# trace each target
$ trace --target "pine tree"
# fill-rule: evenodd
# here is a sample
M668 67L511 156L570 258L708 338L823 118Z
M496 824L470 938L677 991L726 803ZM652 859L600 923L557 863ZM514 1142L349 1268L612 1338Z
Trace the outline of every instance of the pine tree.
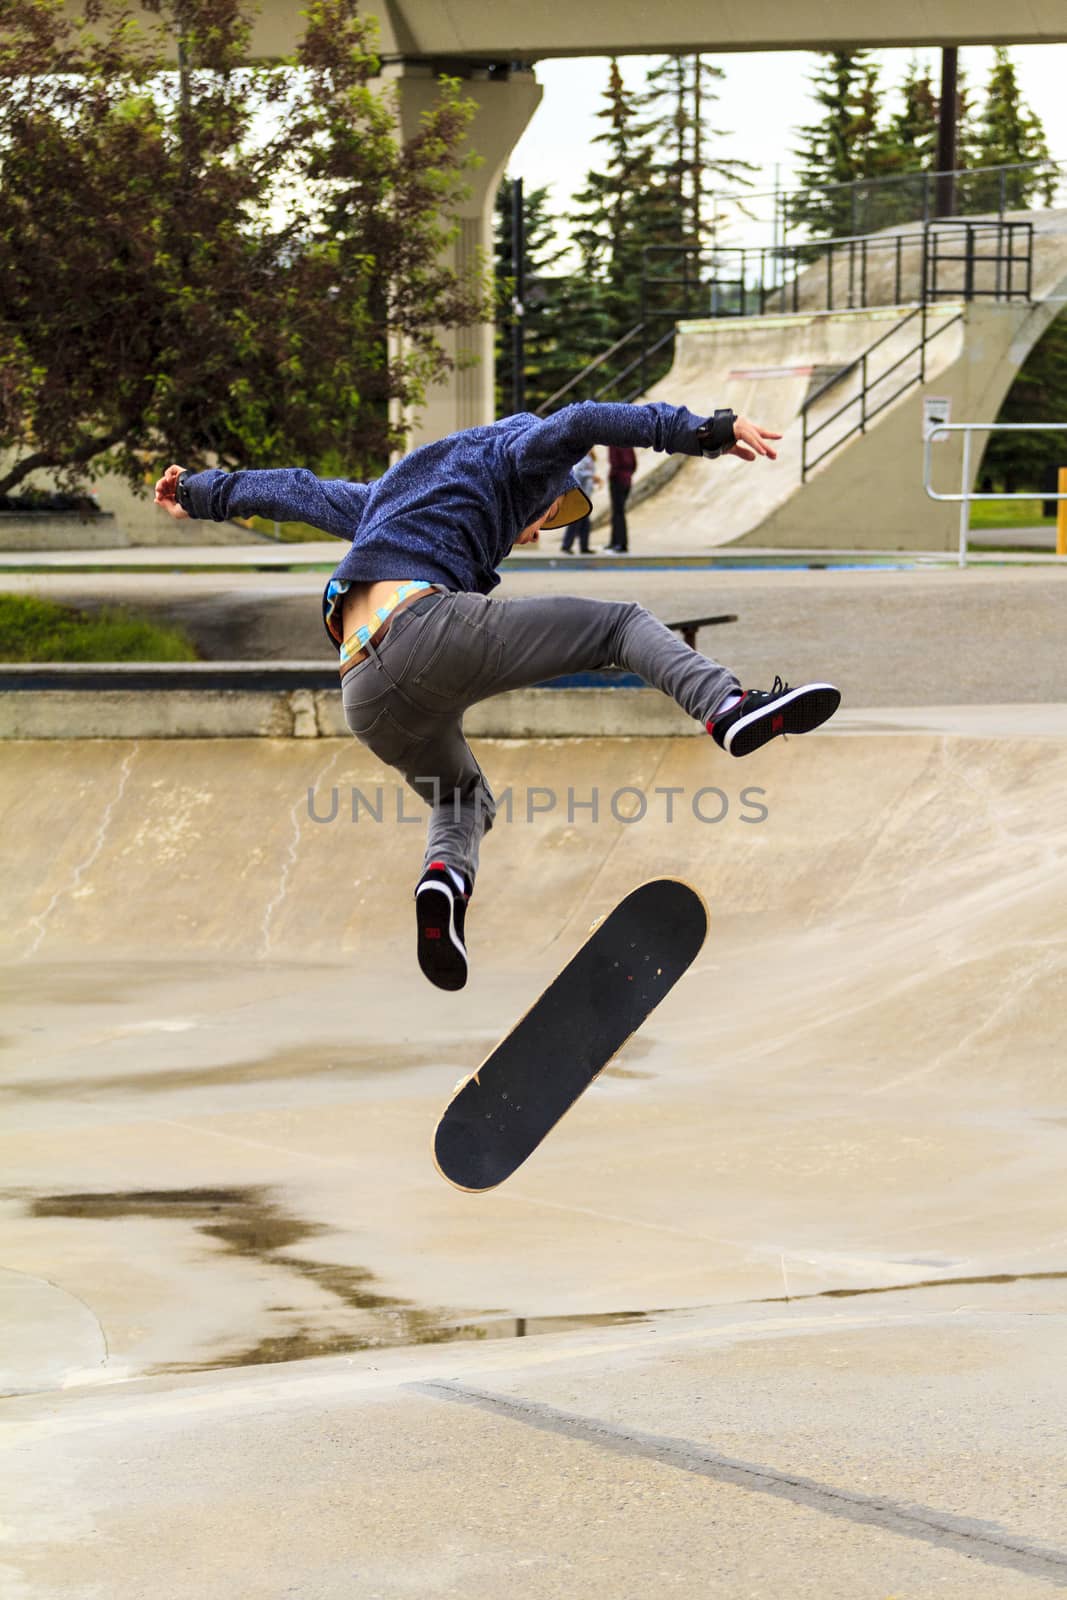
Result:
M917 221L924 215L924 197L929 206L931 186L928 174L936 167L938 140L938 99L930 70L913 54L900 89L898 109L890 115L885 129L886 171L895 181L883 184L870 192L865 225L871 231L902 223Z
M593 292L598 313L606 317L611 331L607 345L623 338L644 321L653 340L668 327L665 313L673 307L678 290L664 280L658 288L653 277L668 278L652 257L646 262L646 247L678 244L683 236L676 191L657 172L650 123L644 115L643 97L625 86L617 59L611 59L604 105L596 115L606 124L593 142L604 148L604 159L596 169L587 173L585 188L574 197L578 220L572 234L581 258L582 275ZM635 338L599 376L600 380L626 367L639 348ZM649 268L650 292L645 287L646 264Z
M890 118L889 129L892 140L905 157L907 166L920 171L932 170L936 164L938 144L939 114L938 95L929 66L921 64L918 57L913 55L899 90L902 100L901 109Z
M650 213L658 210L663 196L656 194L653 152L649 140L650 126L641 116L641 97L625 86L617 58L611 57L604 105L596 114L605 125L592 142L604 148L604 159L597 169L587 172L585 188L575 196L577 223L572 233L586 274L605 283L622 316L638 309L642 249L660 229L648 229Z
M685 239L685 225L678 199L678 186L658 167L644 96L626 86L617 59L611 58L603 105L597 114L604 126L593 142L602 148L602 158L574 199L575 221L571 234L580 258L580 271L553 283L553 324L559 342L560 358L567 357L574 373L618 343L619 350L567 396L567 401L603 395L606 399L630 396L657 379L672 360L668 341L657 356L644 360L645 347L669 334L680 311L704 306L682 306L676 255L659 256L651 246L677 246Z
M957 73L955 167L958 172L971 171L980 164L978 117L975 94L968 80L963 62L959 60ZM965 184L969 180L960 180Z
M975 164L982 166L1012 166L1035 162L1049 163L1045 170L990 174L974 182L973 204L978 209L996 209L1002 201L1006 210L1027 209L1036 195L1043 195L1046 205L1051 205L1055 186L1055 174L1051 166L1049 148L1042 124L1024 101L1015 68L1005 47L996 47L994 63L986 87L985 101L977 124L975 142Z
M840 236L864 231L864 192L856 186L858 180L886 176L894 166L894 144L880 124L882 95L878 82L878 68L865 51L827 51L825 61L812 79L815 100L825 113L819 122L798 128L806 143L794 152L802 163L799 174L800 190L788 203L788 226L807 225L815 236Z
M656 154L655 168L671 196L682 239L696 245L705 244L705 232L713 220L710 214L709 179L751 187L750 174L758 169L746 160L713 154L715 141L730 137L726 131L709 125L710 108L718 98L715 86L726 76L723 70L699 54L667 56L648 71L642 104L649 114L649 129Z
M1037 343L1016 376L996 420L1015 423L1062 422L1067 416L1067 314L1061 314ZM1003 492L1016 492L1027 488L1040 491L1047 468L1067 464L1067 437L1061 433L992 433L985 452L980 477L990 477Z
M612 326L597 288L582 275L559 271L559 264L567 249L558 220L550 211L549 189L543 187L524 193L525 254L524 317L524 369L525 409L535 410L612 342ZM495 213L495 262L498 310L496 377L497 416L510 413L513 399L513 291L515 279L512 230L513 180L506 176L498 192Z

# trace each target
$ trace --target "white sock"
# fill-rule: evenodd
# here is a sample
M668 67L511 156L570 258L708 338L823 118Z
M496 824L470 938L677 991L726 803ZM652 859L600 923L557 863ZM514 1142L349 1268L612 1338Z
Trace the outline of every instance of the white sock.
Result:
M455 869L447 866L445 869L452 880L457 891L461 894L466 894L466 884L462 874Z
M739 691L727 697L717 709L715 716L718 718L738 705L743 697Z

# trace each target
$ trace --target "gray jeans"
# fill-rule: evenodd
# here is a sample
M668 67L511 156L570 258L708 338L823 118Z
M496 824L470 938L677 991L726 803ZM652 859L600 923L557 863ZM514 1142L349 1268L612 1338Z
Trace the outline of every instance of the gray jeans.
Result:
M493 825L494 798L462 731L462 713L475 702L561 674L615 665L633 671L670 696L689 714L704 724L739 683L731 672L689 647L638 604L576 598L490 599L474 592L424 595L401 612L369 657L348 672L341 687L348 728L382 761L400 771L411 788L431 807L425 862L443 861L475 879L481 836Z

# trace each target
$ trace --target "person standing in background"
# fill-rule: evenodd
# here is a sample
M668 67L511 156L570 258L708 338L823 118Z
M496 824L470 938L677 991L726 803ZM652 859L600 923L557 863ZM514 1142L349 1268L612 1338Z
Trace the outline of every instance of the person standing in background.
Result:
M591 501L594 488L601 486L602 480L596 471L596 453L592 448L583 459L574 467L573 472L576 482L587 498ZM566 527L561 547L563 553L570 553L573 549L576 536L580 553L590 554L590 540L591 515L587 515Z
M615 553L625 553L628 549L628 534L625 510L637 464L634 450L629 446L609 446L609 490L611 498L612 520L612 535L610 544L604 550Z

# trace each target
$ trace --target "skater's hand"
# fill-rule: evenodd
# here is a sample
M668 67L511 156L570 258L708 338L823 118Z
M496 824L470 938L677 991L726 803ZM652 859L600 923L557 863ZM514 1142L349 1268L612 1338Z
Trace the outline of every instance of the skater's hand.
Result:
M160 506L176 520L189 520L189 514L176 501L176 488L179 477L185 469L178 465L171 465L156 483L154 499L156 504Z
M777 459L777 452L765 442L769 440L777 440L782 437L781 433L767 430L744 418L738 417L734 424L735 445L724 452L748 461L754 461L757 455L766 457L772 460Z

